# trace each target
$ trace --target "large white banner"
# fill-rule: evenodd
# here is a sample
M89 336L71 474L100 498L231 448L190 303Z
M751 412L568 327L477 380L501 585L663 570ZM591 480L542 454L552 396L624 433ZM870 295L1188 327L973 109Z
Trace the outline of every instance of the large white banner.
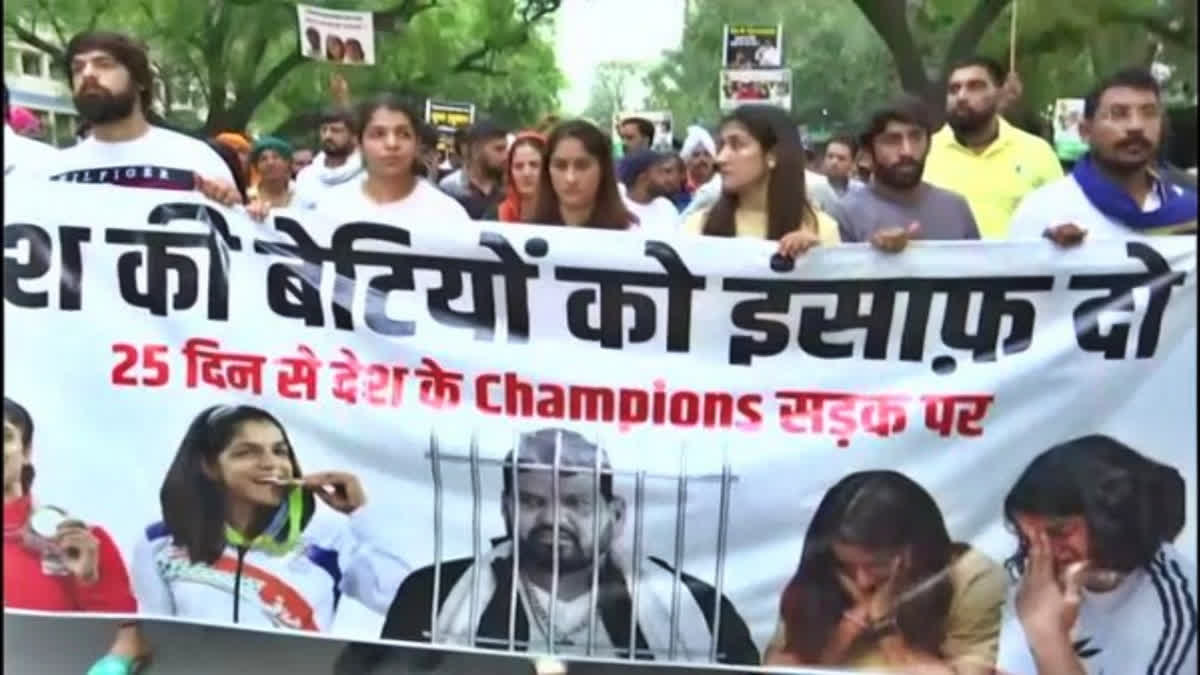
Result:
M1002 580L990 606L996 620L1007 575L994 575L1018 547L1003 518L1003 500L1035 456L1064 441L1101 433L1179 471L1187 485L1186 524L1175 545L1195 561L1196 247L1192 238L1092 242L1067 252L1046 243L917 243L898 256L856 245L814 250L793 263L776 258L770 242L690 237L651 241L637 234L493 224L451 227L439 222L338 223L287 210L263 225L181 193L81 185L10 185L5 201L5 610L120 613L335 635L362 641L395 640L601 658L758 665L769 648L822 498L861 478L932 497L926 519L969 548L973 565ZM72 552L54 542L64 517L91 527ZM979 652L995 653L995 630ZM17 473L28 490L9 490Z

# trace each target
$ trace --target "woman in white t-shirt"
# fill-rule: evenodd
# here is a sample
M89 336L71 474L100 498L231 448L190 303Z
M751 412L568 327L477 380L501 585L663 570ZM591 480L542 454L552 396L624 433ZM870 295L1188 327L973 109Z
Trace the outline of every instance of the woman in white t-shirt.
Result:
M407 103L392 94L384 94L364 102L359 109L358 120L359 142L366 170L362 179L348 181L326 191L316 203L316 210L344 223L360 218L382 219L391 224L440 226L449 222L458 223L471 222L467 212L457 201L441 192L429 182L421 179L420 129L426 123Z

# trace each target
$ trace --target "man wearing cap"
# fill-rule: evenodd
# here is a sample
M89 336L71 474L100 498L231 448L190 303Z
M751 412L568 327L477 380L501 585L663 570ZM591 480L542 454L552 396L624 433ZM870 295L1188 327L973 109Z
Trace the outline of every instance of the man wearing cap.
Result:
M652 150L637 150L621 160L619 171L621 182L625 187L624 198L626 206L638 218L639 226L650 233L662 234L673 233L677 228L679 221L679 213L667 198L666 175L669 163L674 161L672 157Z
M715 159L717 152L715 142L710 133L701 126L695 125L688 127L686 136L679 154L685 163L687 173L686 178L686 185L689 193L693 193L699 188L713 179L716 174L715 167Z
M674 644L676 661L708 662L717 603L721 612L716 642L718 663L758 666L760 658L744 621L727 597L718 597L712 585L683 572L677 614L672 618L672 592L676 571L664 561L652 556L635 561L623 552L633 550L633 541L619 546L629 518L625 500L614 492L611 468L602 450L578 433L557 429L544 429L522 436L516 454L505 459L501 505L508 535L494 541L491 550L476 558L449 560L416 571L401 584L382 631L382 639L430 642L432 608L436 607L436 643L466 645L474 635L476 647L504 650L510 645L509 614L514 594L516 606L511 642L516 650L546 651L552 638L558 654L587 654L590 625L595 627L592 655L625 658L664 660ZM598 576L594 622L591 609L593 572ZM435 569L440 571L437 598L434 589ZM597 464L600 470L599 489L594 485ZM550 626L550 608L554 606L554 623ZM558 463L557 481L551 468ZM473 585L478 591L472 603Z
M256 141L249 155L249 162L258 175L258 182L247 191L254 209L286 208L291 205L295 194L294 184L291 180L292 170L293 150L287 142L275 137L263 136Z

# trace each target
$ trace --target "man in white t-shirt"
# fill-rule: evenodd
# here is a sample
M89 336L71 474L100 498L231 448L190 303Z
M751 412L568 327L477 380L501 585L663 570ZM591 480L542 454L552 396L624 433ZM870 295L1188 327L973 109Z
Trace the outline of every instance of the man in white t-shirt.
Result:
M9 92L5 84L4 89L4 104L3 109L5 122L4 127L4 173L6 177L15 173L36 175L39 171L39 167L46 163L58 151L54 147L34 140L17 133L7 121L9 117Z
M625 205L638 219L639 226L646 234L672 234L678 229L680 215L674 206L665 196L667 192L665 175L667 164L672 161L672 157L650 150L638 150L622 159L619 171L622 184L626 187L624 194Z
M1019 537L1019 548L1008 565L1020 578L1004 609L996 668L1005 675L1113 675L1131 673L1174 675L1197 672L1197 602L1196 565L1171 546L1185 524L1186 485L1179 471L1143 456L1110 436L1090 435L1055 446L1035 458L1018 479L1003 503L1006 522Z
M203 187L207 195L227 203L240 202L231 170L218 153L202 141L150 123L153 77L145 47L127 36L106 32L87 32L75 36L67 45L65 57L75 106L81 117L92 125L90 135L73 146L57 152L43 168L49 179L55 181L191 191Z
M1164 116L1159 85L1147 70L1126 70L1105 80L1085 99L1084 119L1079 129L1091 148L1077 163L1072 173L1027 195L1016 210L1009 227L1011 239L1049 238L1063 246L1076 245L1085 238L1118 238L1138 235L1195 234L1197 226L1197 202L1194 190L1174 183L1156 167L1164 131Z

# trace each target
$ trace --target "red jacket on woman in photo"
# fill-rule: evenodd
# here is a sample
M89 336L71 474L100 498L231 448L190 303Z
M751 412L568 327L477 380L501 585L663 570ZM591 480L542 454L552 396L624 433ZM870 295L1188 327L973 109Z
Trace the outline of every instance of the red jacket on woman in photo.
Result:
M3 578L4 582L3 598L5 607L41 611L133 613L137 611L137 603L132 592L129 576L118 549L109 534L100 527L88 528L98 542L98 580L92 584L83 584L53 559L44 559L42 553L26 542L25 528L32 511L32 499L27 495L4 506Z

